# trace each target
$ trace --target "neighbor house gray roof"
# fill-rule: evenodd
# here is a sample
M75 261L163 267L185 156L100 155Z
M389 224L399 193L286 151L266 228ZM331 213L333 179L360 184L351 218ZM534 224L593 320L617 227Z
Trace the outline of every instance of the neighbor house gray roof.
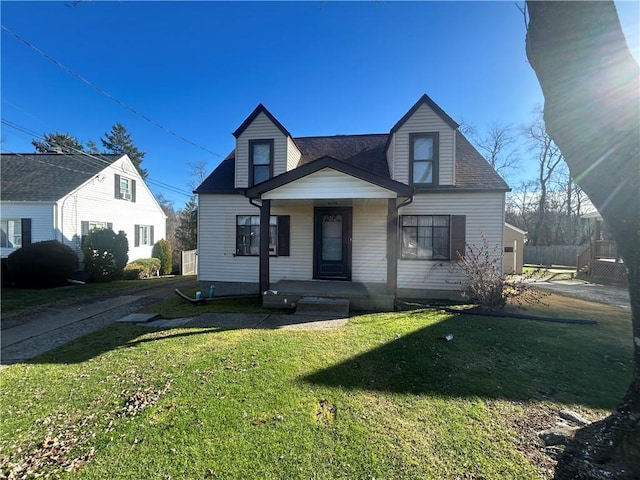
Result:
M119 159L123 155L47 154L0 154L0 176L1 180L0 197L1 201L23 201L52 202L60 199Z
M369 135L346 135L293 138L302 154L298 167L315 160L328 156L379 176L386 179L390 178L385 149L389 134L373 134ZM456 130L456 148L455 185L439 187L430 190L509 190L508 185L460 132ZM240 193L242 189L234 189L235 152L231 152L194 192L199 193Z

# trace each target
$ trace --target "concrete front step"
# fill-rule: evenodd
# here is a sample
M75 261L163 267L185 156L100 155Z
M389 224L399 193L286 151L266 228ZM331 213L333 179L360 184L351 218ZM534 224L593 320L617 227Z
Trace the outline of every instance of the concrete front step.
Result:
M349 314L349 300L337 298L311 297L301 297L296 304L296 314L315 315L330 315L338 317L347 317Z

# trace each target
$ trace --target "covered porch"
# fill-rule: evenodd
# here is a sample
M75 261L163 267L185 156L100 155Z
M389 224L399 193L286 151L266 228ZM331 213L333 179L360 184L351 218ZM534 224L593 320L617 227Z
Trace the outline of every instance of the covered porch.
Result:
M265 305L284 307L304 297L348 298L352 308L367 310L377 309L392 310L397 288L398 228L398 209L412 200L413 188L341 162L329 157L325 157L261 183L247 190L245 194L253 205L260 208L259 267L259 288ZM291 236L305 241L291 244L292 251L297 248L299 258L312 259L312 266L307 277L291 280L281 268L282 259L276 258L277 272L272 271L269 242L269 224L274 210L280 213L288 208L303 207L309 212L302 220L292 217ZM368 261L367 252L370 256L375 251L375 268Z

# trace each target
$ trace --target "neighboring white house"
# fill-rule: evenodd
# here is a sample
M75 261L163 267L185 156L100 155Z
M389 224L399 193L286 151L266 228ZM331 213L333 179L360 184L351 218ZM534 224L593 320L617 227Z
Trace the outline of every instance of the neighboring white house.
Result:
M166 216L127 155L47 154L4 154L0 155L1 177L0 208L1 226L1 254L4 258L14 250L30 243L55 239L69 246L81 256L81 240L92 228L112 228L115 232L125 231L129 244L129 261L151 257L153 243L165 237Z
M465 252L465 245L483 243L483 236L502 251L505 195L510 188L458 129L458 124L425 94L386 134L293 137L263 105L259 105L234 132L237 147L196 190L199 200L198 243L199 281L263 292L281 280L339 282L357 282L399 297L453 296L459 291L462 278L455 267L458 252Z

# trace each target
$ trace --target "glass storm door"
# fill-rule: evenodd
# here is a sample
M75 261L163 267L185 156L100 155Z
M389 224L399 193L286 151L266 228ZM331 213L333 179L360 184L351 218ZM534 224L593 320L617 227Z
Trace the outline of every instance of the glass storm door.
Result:
M314 278L318 279L351 280L351 207L315 208L314 249Z

